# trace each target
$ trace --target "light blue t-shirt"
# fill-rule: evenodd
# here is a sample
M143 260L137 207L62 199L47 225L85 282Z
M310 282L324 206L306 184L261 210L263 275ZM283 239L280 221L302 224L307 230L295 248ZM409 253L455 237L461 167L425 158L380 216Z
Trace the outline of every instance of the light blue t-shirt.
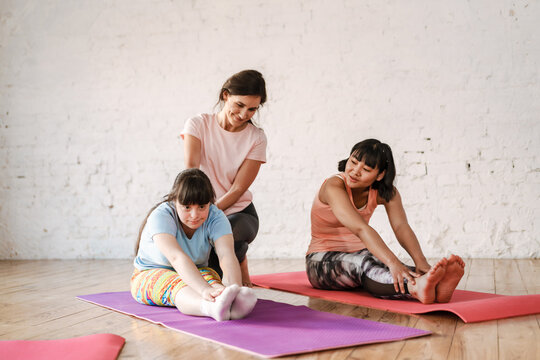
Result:
M198 267L203 267L208 265L208 260L211 248L214 244L214 241L227 234L232 234L231 226L225 214L213 204L210 205L209 213L208 217L205 221L195 232L191 238L188 238L181 226L179 218L175 207L173 203L165 202L155 208L149 216L142 232L138 252L133 265L140 270L146 270L156 268L166 268L174 270L165 256L158 250L153 239L153 235L164 233L173 235L182 249Z

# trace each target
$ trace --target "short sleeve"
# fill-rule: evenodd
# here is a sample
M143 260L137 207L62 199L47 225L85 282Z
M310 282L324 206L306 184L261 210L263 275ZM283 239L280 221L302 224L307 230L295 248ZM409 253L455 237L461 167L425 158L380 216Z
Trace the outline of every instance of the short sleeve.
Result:
M201 129L202 125L202 117L200 116L196 116L185 121L184 127L181 133L182 140L183 138L184 140L184 135L190 135L195 137L199 139L202 139Z
M264 162L263 163L267 162L266 161L266 157L267 139L265 134L263 130L259 129L257 129L259 133L258 136L257 140L246 157L248 159Z
M178 229L177 224L173 216L174 216L166 207L160 206L153 211L148 218L145 227L145 231L151 239L154 235L164 233L169 234L175 237Z
M210 212L208 220L208 234L210 243L213 245L215 240L220 238L225 235L232 234L232 229L229 221L223 211L218 208L214 205L211 205Z

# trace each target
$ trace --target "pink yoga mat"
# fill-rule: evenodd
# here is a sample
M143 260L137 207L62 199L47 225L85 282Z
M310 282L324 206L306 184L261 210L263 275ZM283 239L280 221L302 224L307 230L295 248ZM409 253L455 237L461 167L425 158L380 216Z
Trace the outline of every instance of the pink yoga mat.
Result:
M129 292L105 293L81 296L77 298L155 323L249 353L269 358L365 344L399 340L431 334L427 331L316 311L304 306L297 306L266 300L258 300L253 312L245 319L219 322L210 318L184 315L175 308L143 305L136 302Z
M97 334L80 337L57 340L42 340L32 341L28 340L0 341L0 359L19 360L66 360L70 359L85 360L113 360L117 358L125 342L125 338L112 334Z
M459 290L455 291L451 301L447 303L423 304L415 300L388 300L377 298L364 291L346 291L320 290L312 287L304 271L296 272L280 273L251 276L252 282L261 287L278 290L350 304L401 313L410 314L418 314L436 311L452 312L461 318L465 323L478 322L540 313L540 295L509 296Z

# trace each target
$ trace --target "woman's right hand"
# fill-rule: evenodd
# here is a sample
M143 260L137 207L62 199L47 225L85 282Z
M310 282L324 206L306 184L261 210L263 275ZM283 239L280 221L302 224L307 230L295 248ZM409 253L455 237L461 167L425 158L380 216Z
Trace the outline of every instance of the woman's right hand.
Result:
M222 284L221 287L217 287L212 286L204 289L201 294L201 297L205 300L212 302L214 302L216 297L220 295L225 288Z
M413 284L415 284L415 278L420 276L419 274L411 270L400 262L398 261L393 263L388 266L393 278L394 286L396 292L400 292L404 295L406 293L404 285L404 279Z

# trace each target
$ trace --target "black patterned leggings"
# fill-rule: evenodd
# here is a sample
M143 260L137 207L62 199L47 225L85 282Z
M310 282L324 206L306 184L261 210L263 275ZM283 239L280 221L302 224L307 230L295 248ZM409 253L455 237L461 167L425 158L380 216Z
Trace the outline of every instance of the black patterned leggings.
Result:
M405 295L395 291L392 275L388 267L366 249L352 253L336 252L336 251L312 253L306 256L306 270L308 278L314 288L329 290L341 290L364 289L374 296L389 299L407 299L411 298L407 290L407 285L405 280L405 289L407 293Z

